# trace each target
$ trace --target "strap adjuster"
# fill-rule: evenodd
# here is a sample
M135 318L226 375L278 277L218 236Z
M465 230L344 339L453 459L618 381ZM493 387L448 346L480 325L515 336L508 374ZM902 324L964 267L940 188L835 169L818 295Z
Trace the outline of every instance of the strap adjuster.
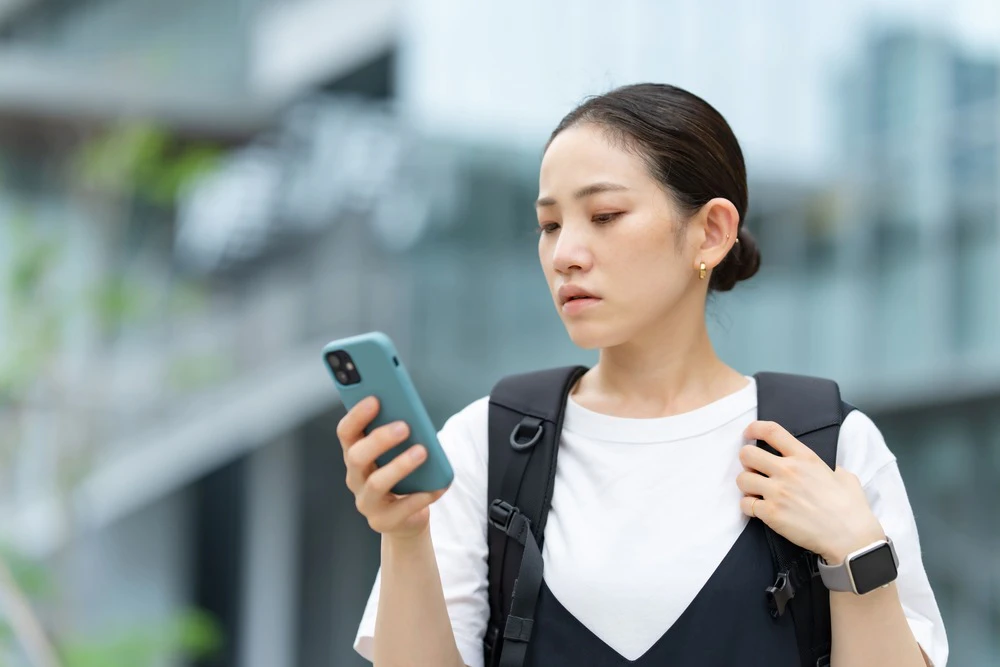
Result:
M508 615L503 636L505 640L520 642L529 642L533 627L533 619L529 618L523 618L512 615Z
M519 513L518 509L502 499L496 499L491 503L488 514L489 524L505 533L507 533L514 516Z
M784 614L788 603L795 597L795 588L792 582L791 576L786 569L778 573L775 583L766 589L766 593L772 617L776 618Z
M488 522L493 526L523 546L531 533L531 527L530 520L516 507L501 499L496 499L491 503L488 513Z

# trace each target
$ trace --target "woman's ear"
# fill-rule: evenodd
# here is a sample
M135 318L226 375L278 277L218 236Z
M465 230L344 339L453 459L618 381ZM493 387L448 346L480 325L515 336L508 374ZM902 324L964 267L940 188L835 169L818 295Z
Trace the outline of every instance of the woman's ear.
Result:
M736 242L740 214L730 200L723 198L714 198L702 206L694 222L702 228L702 239L698 255L695 259L697 269L703 261L710 270L721 263Z

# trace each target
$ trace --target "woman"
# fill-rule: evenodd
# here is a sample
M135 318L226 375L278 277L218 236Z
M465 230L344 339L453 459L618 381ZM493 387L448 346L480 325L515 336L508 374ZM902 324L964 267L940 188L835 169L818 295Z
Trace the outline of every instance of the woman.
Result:
M742 228L748 201L744 160L737 141L722 115L700 98L672 86L644 84L624 87L584 102L554 130L541 162L538 200L539 256L555 305L574 344L600 351L599 362L579 380L568 400L550 513L543 542L544 581L527 660L534 665L589 664L657 665L683 653L691 637L669 632L687 608L717 582L713 578L753 516L834 566L857 550L890 536L900 561L897 581L866 594L830 592L833 666L946 664L948 641L922 565L916 527L895 460L874 424L857 410L846 416L840 432L836 471L777 424L756 421L755 380L732 369L716 356L706 330L705 307L709 291L725 291L756 273L760 257L751 235ZM487 622L487 400L478 400L446 422L439 436L456 472L449 491L395 498L387 490L423 461L423 447L376 470L375 457L405 439L406 427L383 427L364 438L362 429L378 411L373 398L344 417L337 432L345 451L348 485L372 528L382 534L382 565L358 633L356 649L379 666L483 665L482 640ZM789 648L747 643L740 665L777 664ZM726 628L712 628L706 636L729 642ZM753 446L754 440L766 441L784 456ZM558 643L547 628L562 628Z

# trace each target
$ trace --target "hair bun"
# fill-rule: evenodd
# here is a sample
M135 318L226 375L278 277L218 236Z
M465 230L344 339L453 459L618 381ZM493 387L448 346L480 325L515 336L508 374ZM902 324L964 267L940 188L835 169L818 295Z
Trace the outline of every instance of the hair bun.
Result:
M748 230L740 228L737 237L737 242L723 261L713 272L710 286L713 290L722 292L732 290L736 283L753 277L758 271L761 260L761 255L755 239Z

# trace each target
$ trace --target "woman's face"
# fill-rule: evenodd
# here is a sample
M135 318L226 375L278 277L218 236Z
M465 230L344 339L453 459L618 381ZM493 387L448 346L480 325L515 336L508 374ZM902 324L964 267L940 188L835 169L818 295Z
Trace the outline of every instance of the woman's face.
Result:
M541 162L537 216L540 229L539 258L556 306L573 342L587 349L611 347L626 343L670 315L679 315L678 303L692 300L698 279L695 254L699 244L693 234L677 232L682 220L671 197L650 175L642 159L610 143L600 127L584 123L562 131L550 144ZM570 300L566 298L586 294L596 297Z

